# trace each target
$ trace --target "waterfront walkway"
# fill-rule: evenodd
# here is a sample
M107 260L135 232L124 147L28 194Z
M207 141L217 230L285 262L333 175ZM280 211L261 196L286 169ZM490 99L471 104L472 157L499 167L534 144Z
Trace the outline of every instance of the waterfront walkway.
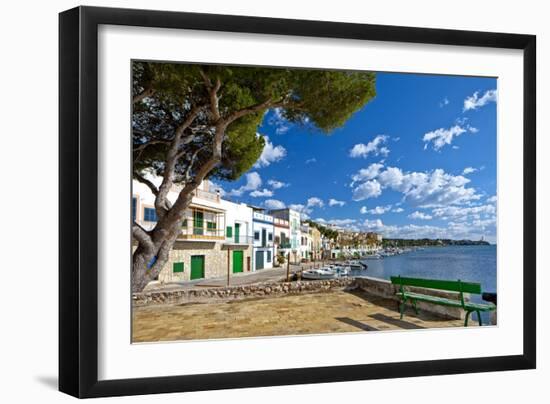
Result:
M269 269L264 269L252 272L234 273L230 274L229 284L232 286L253 284L263 282L279 281L286 278L287 270L286 266ZM175 282L162 284L158 282L152 282L146 287L145 291L161 290L166 291L197 288L201 289L215 287L224 287L228 285L227 276L189 281ZM315 262L313 263L307 263L296 265L290 264L290 274L292 275L302 270L322 266L321 262Z
M305 294L244 300L236 300L223 303L204 303L133 307L133 342L165 341L287 335L295 335L352 332L363 332L447 327L463 327L463 320L451 320L423 311L418 315L409 310L403 320L399 319L396 302L371 296L361 291L336 291L324 293Z

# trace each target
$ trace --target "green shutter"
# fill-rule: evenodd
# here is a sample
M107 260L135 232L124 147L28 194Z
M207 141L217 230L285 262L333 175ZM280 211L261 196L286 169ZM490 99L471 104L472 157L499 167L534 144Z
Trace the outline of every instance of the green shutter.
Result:
M179 273L184 272L184 263L182 262L174 262L173 265L173 272L175 273Z
M226 231L226 237L231 238L232 236L232 228L231 226L227 226Z

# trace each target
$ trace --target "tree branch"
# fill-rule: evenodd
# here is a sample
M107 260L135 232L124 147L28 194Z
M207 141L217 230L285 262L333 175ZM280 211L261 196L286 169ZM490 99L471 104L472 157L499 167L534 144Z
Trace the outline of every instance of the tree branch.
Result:
M133 148L133 150L134 152L141 151L147 147L151 145L156 144L163 143L168 144L172 141L169 140L159 139L153 139L155 140L151 140L145 143L143 143Z
M177 128L166 157L163 176L163 180L160 186L155 199L155 208L160 220L165 214L167 209L165 208L170 205L167 200L167 196L173 184L173 178L178 156L182 136L185 131L192 123L204 107L201 105L193 108L181 125Z
M210 101L210 108L214 121L217 122L221 116L219 110L219 101L218 92L221 86L221 82L219 78L220 77L216 78L216 82L214 85L211 80L204 71L203 69L199 69L200 73L203 79L208 90Z
M136 180L144 184L149 187L149 188L153 194L153 195L157 196L159 191L157 187L149 180L136 171L134 171L133 176Z
M141 226L134 222L132 228L132 235L139 243L145 250L145 251L149 253L154 251L154 245L152 239L149 235L147 231L141 227Z
M234 112L225 119L226 125L227 126L235 120L247 115L260 111L260 110L269 108L276 104L272 102L271 98L270 98L262 102L242 109Z
M152 86L149 87L143 90L143 92L134 96L133 97L133 101L132 99L133 104L135 104L141 101L145 98L152 96L155 92L155 89L152 88Z

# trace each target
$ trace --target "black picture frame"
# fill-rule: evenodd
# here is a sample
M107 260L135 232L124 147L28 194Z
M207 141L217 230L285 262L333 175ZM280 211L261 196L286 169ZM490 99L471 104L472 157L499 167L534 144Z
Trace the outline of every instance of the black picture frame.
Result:
M82 398L268 386L360 380L525 369L536 368L536 87L536 36L528 35L313 21L160 11L87 7L78 7L61 13L59 19L59 246L59 391ZM523 354L507 356L289 369L99 381L98 376L98 149L98 28L99 24L282 35L430 44L518 49L523 51L524 68L523 119L524 138L523 177L524 226L523 233Z

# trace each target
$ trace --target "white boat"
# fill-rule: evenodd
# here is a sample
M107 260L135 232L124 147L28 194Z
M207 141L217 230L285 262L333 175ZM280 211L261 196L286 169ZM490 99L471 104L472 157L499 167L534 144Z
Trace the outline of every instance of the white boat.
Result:
M345 263L347 264L344 264L350 268L350 270L366 270L368 267L368 265L358 260L351 260Z
M316 269L306 270L302 272L302 279L316 280L329 279L335 278L337 276L337 272L331 268L319 268L321 269Z

